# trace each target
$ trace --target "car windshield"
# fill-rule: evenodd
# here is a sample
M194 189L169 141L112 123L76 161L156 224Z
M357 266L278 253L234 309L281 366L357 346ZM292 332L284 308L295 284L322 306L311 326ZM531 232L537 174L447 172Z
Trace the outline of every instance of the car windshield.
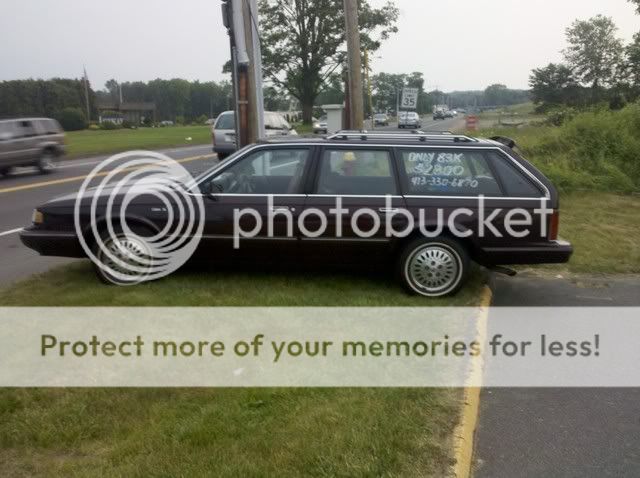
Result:
M215 126L215 129L228 130L235 130L235 113L225 113L219 117Z
M376 114L374 117L377 119L382 119L386 118L386 115L384 114Z

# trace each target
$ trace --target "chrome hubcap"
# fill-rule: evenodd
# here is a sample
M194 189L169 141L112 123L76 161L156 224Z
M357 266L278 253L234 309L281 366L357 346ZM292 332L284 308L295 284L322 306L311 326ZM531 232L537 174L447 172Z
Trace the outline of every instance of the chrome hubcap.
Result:
M447 249L440 246L428 246L415 252L410 261L408 271L412 280L415 285L429 293L436 293L447 289L453 285L457 279L459 274L459 264L454 254Z
M146 245L141 241L135 238L126 236L108 239L104 245L109 254L101 250L99 259L103 267L109 271L128 278L132 281L136 281L145 276L144 269L150 269L150 258ZM120 281L126 281L127 279L119 277L115 277Z

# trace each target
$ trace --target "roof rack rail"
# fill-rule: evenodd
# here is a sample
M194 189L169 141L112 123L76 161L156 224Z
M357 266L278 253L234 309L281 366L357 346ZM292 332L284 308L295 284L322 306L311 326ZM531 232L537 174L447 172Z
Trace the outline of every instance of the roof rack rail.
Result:
M342 130L326 137L329 140L340 140L359 139L363 141L370 139L417 139L418 141L425 142L429 140L451 140L454 142L477 142L477 139L464 135L453 134L451 131L435 132L426 132L419 130L415 130L410 133L396 133L372 132L365 130L358 131L354 130Z

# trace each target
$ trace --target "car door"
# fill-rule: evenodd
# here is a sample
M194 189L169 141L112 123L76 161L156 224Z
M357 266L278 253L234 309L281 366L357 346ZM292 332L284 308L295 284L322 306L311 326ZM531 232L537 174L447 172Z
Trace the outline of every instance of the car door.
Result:
M14 160L14 164L18 165L27 164L38 159L38 156L40 152L37 146L38 142L38 136L33 122L29 120L18 120L14 125L16 132L15 138L13 142Z
M301 221L300 240L302 256L309 261L345 263L379 263L392 248L394 238L386 234L387 215L396 230L401 230L406 224L406 217L393 215L396 209L405 207L404 200L400 195L397 175L392 149L384 147L328 146L319 151L316 159L314 176L309 185L309 193Z
M199 252L203 256L226 260L245 259L263 262L278 262L296 258L298 253L297 234L297 219L304 205L305 195L302 191L303 180L311 163L312 148L305 146L280 146L271 145L252 148L199 184L204 196L206 220L204 233Z

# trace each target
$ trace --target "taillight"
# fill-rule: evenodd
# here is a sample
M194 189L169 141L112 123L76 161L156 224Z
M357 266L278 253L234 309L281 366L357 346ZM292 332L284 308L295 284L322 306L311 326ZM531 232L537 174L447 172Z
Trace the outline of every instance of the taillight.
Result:
M555 209L551 217L549 230L549 234L548 239L552 241L558 239L559 235L559 211Z

